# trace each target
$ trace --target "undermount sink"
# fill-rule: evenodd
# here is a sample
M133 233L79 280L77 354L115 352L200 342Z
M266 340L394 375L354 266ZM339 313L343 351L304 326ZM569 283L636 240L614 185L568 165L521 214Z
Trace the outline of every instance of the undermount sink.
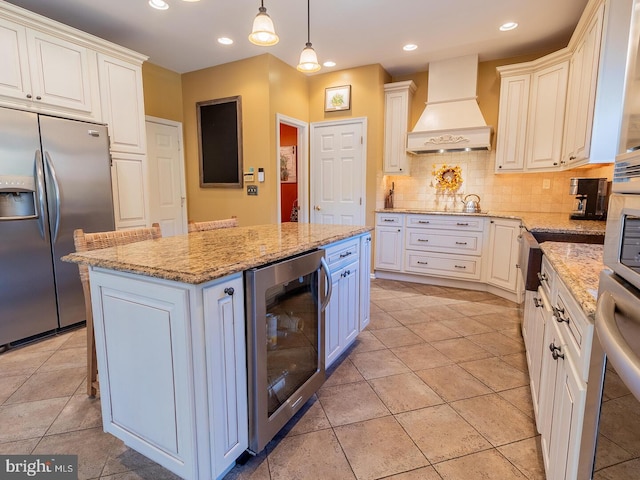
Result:
M640 401L640 312L637 307L637 297L628 297L609 284L612 280L604 279L605 275L600 276L600 288L601 292L597 307L595 318L595 329L603 349L609 360L622 380L636 398Z

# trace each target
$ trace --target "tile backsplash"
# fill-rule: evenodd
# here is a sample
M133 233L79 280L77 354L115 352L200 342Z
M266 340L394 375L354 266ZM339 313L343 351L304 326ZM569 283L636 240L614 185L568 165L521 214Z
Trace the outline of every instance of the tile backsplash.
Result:
M533 173L515 173L495 174L495 151L478 151L420 155L410 157L410 175L404 176L385 175L380 178L376 204L376 208L383 208L385 196L394 184L394 208L423 209L446 211L460 211L463 205L462 200L467 194L478 194L483 211L562 212L570 213L574 205L574 197L569 194L570 177L605 177L611 180L613 172L613 164L559 172ZM435 188L433 170L443 164L461 167L463 182L457 193L443 193Z

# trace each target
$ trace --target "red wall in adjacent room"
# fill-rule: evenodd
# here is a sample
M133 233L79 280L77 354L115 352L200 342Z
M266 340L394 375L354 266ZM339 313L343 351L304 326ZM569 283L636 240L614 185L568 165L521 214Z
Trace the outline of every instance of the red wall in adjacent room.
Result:
M294 201L297 199L298 183L281 183L281 222L289 222ZM290 125L280 124L280 146L297 146L297 128ZM296 154L296 169L298 172L297 158Z

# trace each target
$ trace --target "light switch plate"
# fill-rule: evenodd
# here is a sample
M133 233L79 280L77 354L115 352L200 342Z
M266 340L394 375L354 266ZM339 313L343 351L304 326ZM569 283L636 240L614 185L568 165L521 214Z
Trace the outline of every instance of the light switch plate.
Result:
M251 195L256 196L258 195L258 186L256 185L247 185L247 195Z

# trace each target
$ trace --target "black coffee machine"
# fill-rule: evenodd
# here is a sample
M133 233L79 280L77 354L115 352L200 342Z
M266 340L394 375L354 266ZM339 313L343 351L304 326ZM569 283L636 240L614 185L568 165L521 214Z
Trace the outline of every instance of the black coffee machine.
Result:
M589 220L606 220L606 214L609 194L608 181L606 178L570 178L570 194L575 195L576 201L574 208L570 216L571 219Z

